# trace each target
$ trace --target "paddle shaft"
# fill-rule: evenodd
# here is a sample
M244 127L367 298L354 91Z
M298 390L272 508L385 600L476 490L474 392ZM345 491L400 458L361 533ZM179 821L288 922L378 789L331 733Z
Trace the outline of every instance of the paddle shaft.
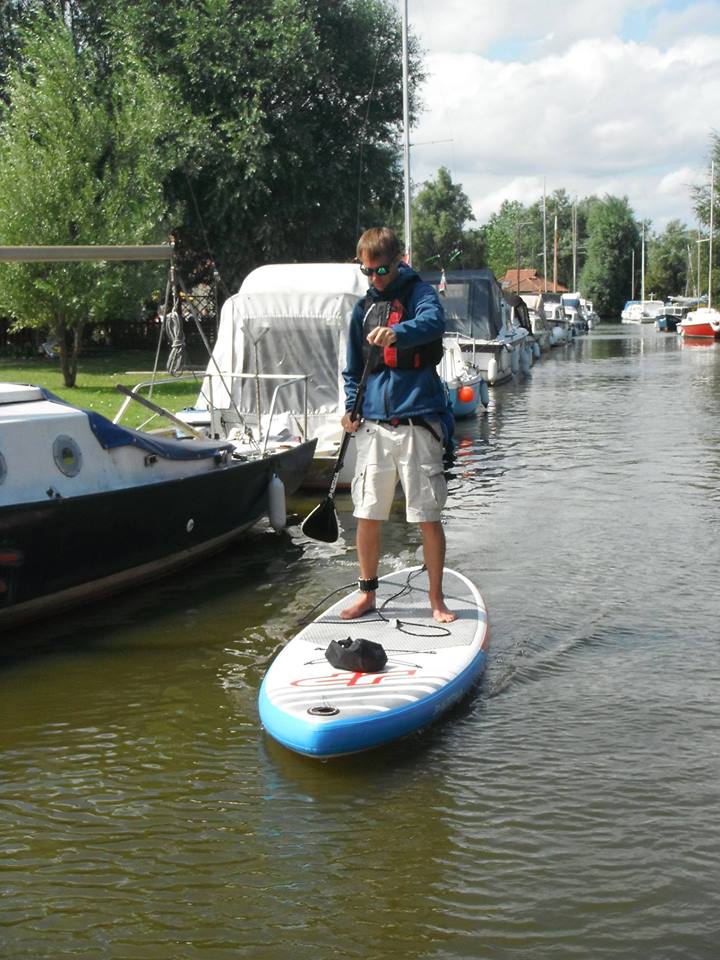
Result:
M350 413L350 421L355 421L360 409L375 356L376 346L371 346L361 377ZM341 444L328 495L329 498L333 498L338 480L339 474L342 469L349 442L352 435L350 432L345 431Z

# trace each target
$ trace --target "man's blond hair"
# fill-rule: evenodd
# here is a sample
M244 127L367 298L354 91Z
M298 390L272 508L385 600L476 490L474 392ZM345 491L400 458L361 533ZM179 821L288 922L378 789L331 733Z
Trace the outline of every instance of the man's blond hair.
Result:
M368 228L360 237L357 244L357 256L359 260L364 256L370 259L386 259L391 262L401 255L400 242L396 234L389 226Z

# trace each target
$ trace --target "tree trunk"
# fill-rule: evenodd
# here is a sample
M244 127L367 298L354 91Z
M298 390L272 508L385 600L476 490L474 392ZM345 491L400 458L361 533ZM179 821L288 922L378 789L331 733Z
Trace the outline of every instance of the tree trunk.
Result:
M66 324L64 314L60 314L57 318L57 334L59 342L61 368L65 386L72 389L76 384L79 354L82 345L84 330L84 324L78 323L69 331ZM72 337L71 346L69 345L70 333Z
M70 358L68 354L67 331L64 314L59 312L56 317L55 331L59 347L60 364L65 387L75 387L75 377L71 371Z

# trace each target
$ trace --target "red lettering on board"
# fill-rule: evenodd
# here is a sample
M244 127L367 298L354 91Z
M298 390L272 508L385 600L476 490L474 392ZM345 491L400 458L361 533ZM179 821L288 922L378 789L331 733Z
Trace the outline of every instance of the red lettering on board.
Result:
M358 686L379 685L383 680L414 676L417 672L417 668L406 670L395 670L382 673L369 673L355 672L350 674L345 671L322 676L304 677L291 681L289 685L299 687L321 685ZM364 683L362 678L366 678Z

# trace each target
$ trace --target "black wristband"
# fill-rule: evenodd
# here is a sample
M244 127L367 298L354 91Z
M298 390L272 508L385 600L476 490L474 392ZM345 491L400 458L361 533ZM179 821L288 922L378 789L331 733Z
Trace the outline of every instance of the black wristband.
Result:
M358 587L361 592L372 592L378 589L378 580L377 575L376 577L365 579L358 579Z

